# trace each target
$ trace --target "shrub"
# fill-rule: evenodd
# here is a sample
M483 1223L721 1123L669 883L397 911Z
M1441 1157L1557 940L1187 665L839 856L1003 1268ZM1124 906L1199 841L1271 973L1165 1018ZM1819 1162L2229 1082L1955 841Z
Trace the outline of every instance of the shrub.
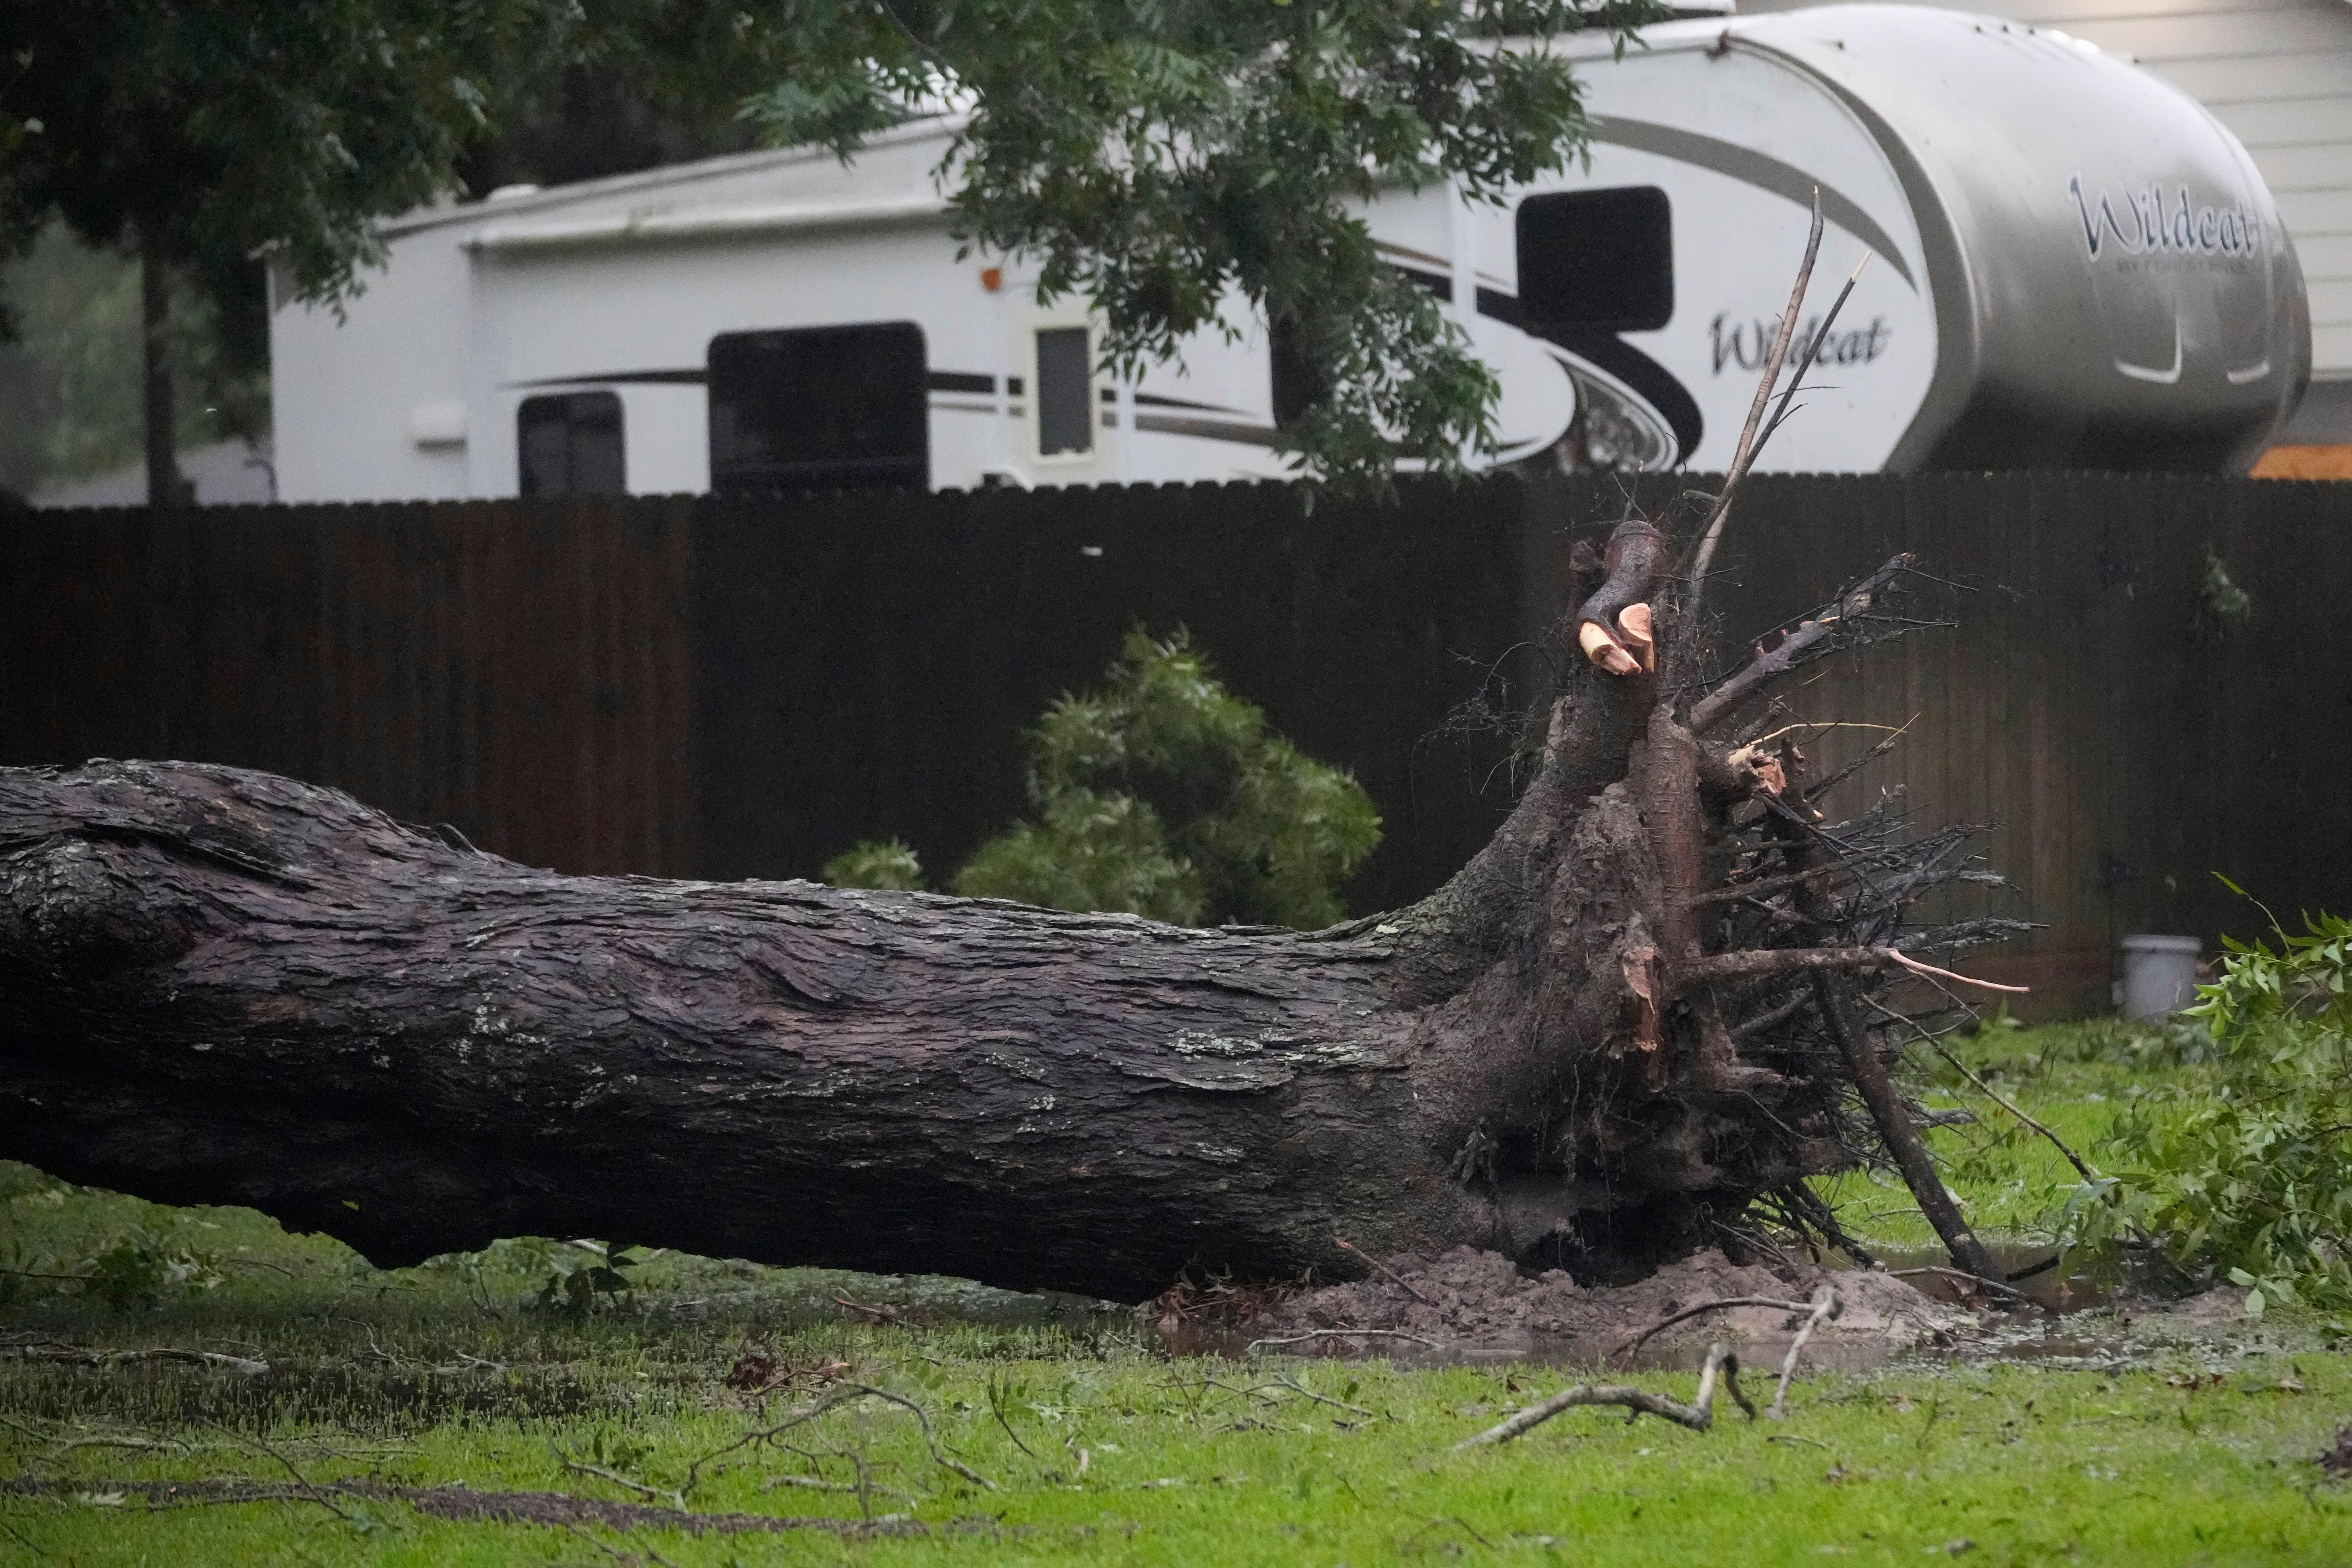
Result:
M924 890L923 873L915 851L902 841L895 838L883 842L865 841L826 861L819 876L824 882L837 886L908 891Z
M1262 710L1227 690L1183 631L1164 641L1130 630L1100 689L1055 700L1027 738L1034 816L983 844L953 879L954 891L1072 910L1132 912L1176 923L1261 923L1312 929L1345 917L1338 889L1380 843L1381 823L1370 797L1348 773L1312 760L1270 729ZM920 887L920 870L911 851L896 843L861 846L826 864L825 879L852 887Z
M2184 1267L2221 1271L2250 1290L2249 1310L2259 1313L2267 1300L2307 1300L2332 1308L2352 1305L2352 920L2306 916L2305 934L2277 932L2278 947L2230 941L2221 973L2189 1014L2208 1026L2213 1043L2209 1068L2188 1085L2146 1100L2119 1130L2119 1149L2142 1168L2123 1177L2129 1218Z

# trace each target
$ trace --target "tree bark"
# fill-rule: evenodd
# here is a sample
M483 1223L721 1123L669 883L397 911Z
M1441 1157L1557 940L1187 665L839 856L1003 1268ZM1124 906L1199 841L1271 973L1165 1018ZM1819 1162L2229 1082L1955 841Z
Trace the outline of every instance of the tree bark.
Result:
M162 1201L246 1204L397 1265L513 1234L587 1235L771 1261L957 1273L997 1283L1142 1298L1192 1267L1259 1278L1360 1272L1360 1254L1475 1245L1595 1278L1626 1278L1709 1238L1760 1194L1858 1158L1848 1086L1809 1011L1786 1005L1806 971L1726 956L1780 921L1830 942L1839 931L1810 891L1804 919L1722 883L1785 869L1753 809L1771 783L1738 752L1708 751L1638 658L1625 674L1580 667L1550 710L1541 767L1504 828L1445 888L1412 908L1326 931L1194 930L976 900L772 882L731 885L554 876L403 826L339 793L233 768L133 761L0 773L0 1155ZM1675 635L1664 551L1627 524L1590 609L1625 627L1624 605L1657 600L1659 637Z

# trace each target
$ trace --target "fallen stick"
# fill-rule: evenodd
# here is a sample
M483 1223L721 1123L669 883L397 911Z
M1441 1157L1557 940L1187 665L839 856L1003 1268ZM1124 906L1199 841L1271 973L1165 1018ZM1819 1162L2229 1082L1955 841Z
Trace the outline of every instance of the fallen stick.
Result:
M1281 1346L1332 1338L1378 1337L1403 1340L1433 1350L1444 1349L1445 1343L1405 1331L1371 1329L1337 1329L1313 1331L1291 1336L1264 1338L1252 1342L1245 1349L1245 1353L1254 1353L1265 1346Z
M1714 1392L1718 1372L1737 1404L1752 1421L1757 1410L1738 1385L1738 1357L1725 1342L1711 1345L1695 1399L1688 1406L1633 1386L1577 1384L1455 1446L1455 1451L1507 1442L1565 1410L1578 1406L1609 1405L1658 1416L1701 1433L1711 1429Z
M56 1341L30 1341L2 1346L27 1361L50 1361L79 1365L104 1366L143 1361L170 1361L217 1368L249 1376L267 1375L271 1370L268 1362L224 1353L170 1347L132 1350L96 1350Z
M2052 1130L1994 1089L1981 1078L1944 1047L1938 1038L1921 1031L1921 1036L1932 1049L1980 1092L2027 1127L2050 1142L2074 1167L2087 1183L2101 1180L2100 1174Z
M1777 1421L1786 1419L1785 1399L1801 1351L1814 1331L1822 1321L1841 1316L1843 1302L1833 1286L1824 1283L1814 1291L1812 1310L1787 1352L1780 1371L1775 1396L1765 1415Z
M1701 1303L1676 1312L1662 1320L1619 1347L1612 1354L1629 1355L1653 1336L1667 1328L1694 1317L1714 1310L1740 1306L1758 1306L1774 1308L1794 1312L1806 1312L1811 1304L1762 1297L1740 1297L1720 1299Z
M1362 1258L1367 1264L1423 1304L1437 1308L1439 1304L1411 1283L1403 1276L1344 1238L1334 1237L1335 1244Z
M1978 1287L2024 1302L2032 1301L2030 1296L1997 1280L1959 1268L1941 1266L1922 1266L1909 1268L1887 1270L1891 1277L1901 1278L1921 1275L1937 1275L1951 1278L1969 1286Z

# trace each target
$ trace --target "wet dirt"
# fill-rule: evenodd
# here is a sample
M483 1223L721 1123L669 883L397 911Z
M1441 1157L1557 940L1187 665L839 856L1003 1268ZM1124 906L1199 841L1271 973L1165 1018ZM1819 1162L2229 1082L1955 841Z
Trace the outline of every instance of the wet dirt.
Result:
M1656 1323L1702 1301L1749 1296L1801 1303L1823 1282L1838 1288L1844 1310L1807 1339L1805 1363L1832 1371L1864 1372L1899 1359L2030 1360L2044 1364L2099 1367L2126 1365L2159 1345L2198 1342L2246 1329L2242 1292L2221 1290L2179 1301L2106 1292L2085 1276L2050 1269L2016 1283L2025 1300L2008 1310L1961 1300L1959 1281L1931 1271L1898 1277L1888 1269L1931 1269L1948 1262L1940 1252L1883 1259L1883 1270L1735 1264L1719 1251L1700 1252L1628 1286L1582 1287L1563 1272L1523 1275L1507 1258L1464 1247L1430 1259L1406 1254L1382 1259L1384 1273L1282 1299L1244 1326L1159 1323L1159 1339L1171 1353L1240 1356L1268 1353L1347 1358L1375 1356L1411 1365L1513 1363L1572 1367L1696 1369L1714 1341L1728 1342L1748 1365L1778 1364L1806 1317L1778 1307L1722 1308L1670 1327L1628 1354L1627 1343ZM2022 1270L2050 1253L2023 1245L1995 1252L2007 1268Z
M1805 1311L1754 1305L1720 1309L1667 1329L1627 1358L1626 1343L1664 1319L1703 1301L1745 1297L1803 1304L1824 1281L1838 1286L1843 1310L1811 1335L1807 1352L1821 1363L1859 1369L1918 1347L1954 1344L1976 1328L1970 1316L1886 1274L1803 1268L1786 1275L1758 1264L1735 1264L1718 1251L1700 1252L1631 1285L1582 1287L1562 1270L1526 1276L1502 1255L1462 1247L1430 1259L1406 1254L1383 1259L1381 1274L1288 1298L1241 1331L1163 1330L1171 1349L1231 1354L1272 1349L1307 1354L1379 1354L1407 1363L1518 1361L1556 1364L1696 1365L1712 1341L1730 1342L1748 1360L1779 1356L1805 1320ZM1385 1336L1358 1339L1335 1331L1387 1330Z

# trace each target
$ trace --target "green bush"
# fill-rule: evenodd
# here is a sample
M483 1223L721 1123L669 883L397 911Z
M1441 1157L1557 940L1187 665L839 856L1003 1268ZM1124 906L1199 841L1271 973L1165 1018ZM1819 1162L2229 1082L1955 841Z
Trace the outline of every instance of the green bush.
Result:
M837 886L906 891L924 890L923 873L915 851L902 841L895 838L884 842L864 841L827 861L819 872L822 881Z
M2266 1301L2306 1300L2328 1308L2352 1307L2352 920L2307 916L2305 933L2294 937L2279 930L2277 948L2230 941L2221 973L2189 1012L2209 1027L2213 1044L2206 1070L2160 1096L2150 1096L2119 1128L2118 1151L2141 1169L2122 1176L2121 1202L2105 1205L2189 1268L2218 1270L2250 1289L2249 1309L2259 1313Z
M1270 729L1262 710L1225 689L1183 631L1162 642L1138 628L1129 633L1101 689L1056 700L1027 738L1034 816L982 845L953 879L954 891L1072 910L1131 912L1174 923L1259 923L1312 929L1345 918L1338 889L1380 843L1381 823L1370 797L1348 773L1314 761ZM911 851L896 845L865 844L826 864L825 879L847 886L919 888L921 873Z

